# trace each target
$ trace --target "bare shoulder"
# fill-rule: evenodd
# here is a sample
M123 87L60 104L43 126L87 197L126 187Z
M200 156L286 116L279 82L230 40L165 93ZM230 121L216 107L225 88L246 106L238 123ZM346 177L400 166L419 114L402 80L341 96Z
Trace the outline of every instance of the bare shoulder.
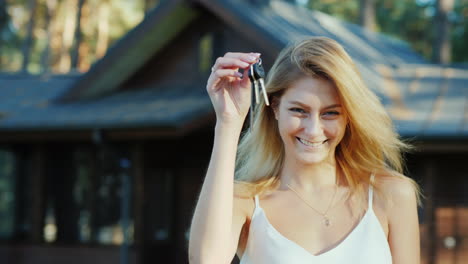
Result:
M410 178L400 174L391 172L391 173L378 176L380 187L385 193L389 202L389 206L385 209L388 221L388 240L392 253L393 263L420 263L420 257L419 224L417 208L417 204L419 188L416 182Z
M416 206L417 202L417 196L418 190L416 182L412 179L404 175L394 172L385 172L377 175L376 179L376 183L379 187L384 193L386 200L388 198L387 209L392 210L394 214L396 210L404 210L405 206L400 205Z

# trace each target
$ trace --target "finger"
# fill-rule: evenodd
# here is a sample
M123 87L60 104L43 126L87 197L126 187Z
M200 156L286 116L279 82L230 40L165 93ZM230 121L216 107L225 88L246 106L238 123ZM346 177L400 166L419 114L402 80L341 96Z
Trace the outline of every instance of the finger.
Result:
M219 69L215 71L211 74L216 78L232 77L236 77L238 78L242 77L242 73L238 72L237 70L231 69Z
M216 60L214 67L213 65L213 70L221 69L226 68L232 68L230 69L237 68L246 68L250 66L250 64L246 62L236 58L220 57Z
M257 62L261 54L259 53L247 53L231 52L227 52L224 57L229 58L235 58L249 63L253 63Z
M238 78L242 77L242 73L238 72L237 70L229 69L220 69L213 71L209 78L207 86L208 90L214 89L213 88L217 82L218 83L222 78Z

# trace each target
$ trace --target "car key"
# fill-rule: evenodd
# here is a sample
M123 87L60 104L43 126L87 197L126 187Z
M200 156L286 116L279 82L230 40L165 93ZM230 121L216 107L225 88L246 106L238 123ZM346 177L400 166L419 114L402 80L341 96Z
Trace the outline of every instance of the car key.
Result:
M264 80L265 73L264 69L262 65L262 61L261 59L256 63L251 65L249 71L249 78L253 86L253 88L254 92L252 97L252 101L249 114L250 118L250 127L252 127L253 123L254 116L253 115L254 109L254 105L260 104L259 97L260 89L263 94L264 99L266 105L269 106L269 102L265 87Z
M267 106L269 106L269 102L264 82L265 72L262 64L262 60L261 59L256 63L251 65L250 68L249 73L249 77L254 86L256 104L260 103L259 102L259 88L263 94L264 99Z

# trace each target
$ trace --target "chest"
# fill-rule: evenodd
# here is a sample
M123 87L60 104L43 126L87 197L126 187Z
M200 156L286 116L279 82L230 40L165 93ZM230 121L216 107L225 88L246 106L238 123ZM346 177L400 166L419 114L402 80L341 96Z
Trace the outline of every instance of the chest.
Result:
M306 263L329 264L337 264L351 263L372 264L376 263L387 264L392 264L392 258L388 242L384 234L380 228L377 218L374 214L365 214L361 221L345 239L325 249L316 252L312 251L304 245L298 243L285 237L269 224L263 210L258 210L251 222L251 232L245 252L241 257L241 264L253 264L266 263L273 264L288 263L295 264Z
M292 204L286 206L266 200L261 201L262 215L257 217L264 217L265 223L275 233L282 239L288 240L313 255L319 255L332 250L349 238L352 233L365 221L371 221L367 218L375 217L373 221L378 223L386 238L388 238L388 221L385 212L377 200L373 205L373 212L368 212L366 207L360 210L345 202L336 206L327 212L326 216L329 218L329 225L325 225L325 217L318 212L301 203ZM240 249L245 248L247 241L241 241L240 245ZM245 228L244 232L248 232L249 228ZM248 238L248 233L244 237Z
M266 223L268 225L283 237L302 247L307 251L314 255L319 255L333 249L348 238L356 229L370 221L375 221L373 214L375 215L386 238L388 238L388 222L384 211L377 207L373 206L373 212L365 210L357 211L353 211L346 205L339 206L328 212L326 217L310 209L298 205L280 210L266 206L263 208L263 217L265 217ZM326 218L328 218L329 225L326 225Z

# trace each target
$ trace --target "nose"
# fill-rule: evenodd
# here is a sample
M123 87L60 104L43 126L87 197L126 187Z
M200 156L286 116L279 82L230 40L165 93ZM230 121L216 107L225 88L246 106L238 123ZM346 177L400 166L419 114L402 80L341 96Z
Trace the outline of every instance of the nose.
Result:
M303 119L303 124L305 135L310 139L312 139L316 137L321 135L323 132L322 124L319 116L315 115L311 115L307 118Z

